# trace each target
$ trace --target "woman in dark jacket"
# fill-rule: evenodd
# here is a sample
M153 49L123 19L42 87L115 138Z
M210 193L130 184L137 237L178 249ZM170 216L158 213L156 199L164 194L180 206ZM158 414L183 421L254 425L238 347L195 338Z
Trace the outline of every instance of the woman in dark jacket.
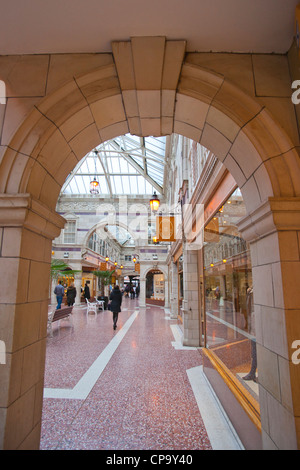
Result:
M113 313L113 328L116 329L118 317L119 312L121 311L122 295L118 285L116 285L112 291L110 295L110 301L111 301L110 305L110 309Z
M74 304L76 295L76 289L73 283L68 287L67 292L67 302L68 306L72 306Z

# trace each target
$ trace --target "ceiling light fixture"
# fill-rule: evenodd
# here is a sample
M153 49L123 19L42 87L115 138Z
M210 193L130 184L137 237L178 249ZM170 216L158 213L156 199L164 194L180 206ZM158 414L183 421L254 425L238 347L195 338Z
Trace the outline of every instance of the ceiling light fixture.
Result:
M150 206L152 211L156 212L158 209L160 205L160 201L155 191L154 191L153 195L150 201Z
M94 195L99 194L99 188L100 190L99 183L96 178L96 172L97 174L96 167L96 160L98 153L98 151L94 151L95 153L94 159L95 167L95 172L94 181L93 179L90 183L90 193Z

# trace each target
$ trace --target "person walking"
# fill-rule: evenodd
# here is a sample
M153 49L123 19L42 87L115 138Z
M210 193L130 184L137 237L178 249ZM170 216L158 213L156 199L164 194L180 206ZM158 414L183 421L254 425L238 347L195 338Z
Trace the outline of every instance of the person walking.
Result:
M115 331L116 327L117 327L118 315L121 310L122 298L122 294L120 290L118 285L116 285L112 291L110 295L110 302L111 300L110 307L111 312L112 310L113 316L113 327Z
M54 290L54 292L56 296L57 301L57 305L56 309L61 309L61 306L64 293L64 288L61 284L61 281L59 280L57 285Z
M76 289L73 283L68 287L67 292L67 302L68 306L72 306L74 304L77 292L76 293Z

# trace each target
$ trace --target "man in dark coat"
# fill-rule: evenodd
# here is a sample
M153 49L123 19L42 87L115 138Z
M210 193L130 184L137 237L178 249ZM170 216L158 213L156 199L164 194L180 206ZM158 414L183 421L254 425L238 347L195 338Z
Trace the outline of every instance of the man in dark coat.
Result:
M116 285L112 291L110 295L110 301L111 301L110 305L110 309L113 313L113 328L116 329L118 317L118 315L121 310L122 298L122 294L120 290L118 285Z

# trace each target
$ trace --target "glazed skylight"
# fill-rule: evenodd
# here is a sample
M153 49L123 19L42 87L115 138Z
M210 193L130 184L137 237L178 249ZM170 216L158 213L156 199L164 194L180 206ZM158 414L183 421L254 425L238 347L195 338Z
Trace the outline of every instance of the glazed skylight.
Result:
M62 194L76 195L89 194L90 182L95 177L99 182L99 196L104 195L150 195L155 191L162 194L164 181L166 137L139 137L127 134L108 141L98 146L86 155L77 165L67 178L62 189Z

